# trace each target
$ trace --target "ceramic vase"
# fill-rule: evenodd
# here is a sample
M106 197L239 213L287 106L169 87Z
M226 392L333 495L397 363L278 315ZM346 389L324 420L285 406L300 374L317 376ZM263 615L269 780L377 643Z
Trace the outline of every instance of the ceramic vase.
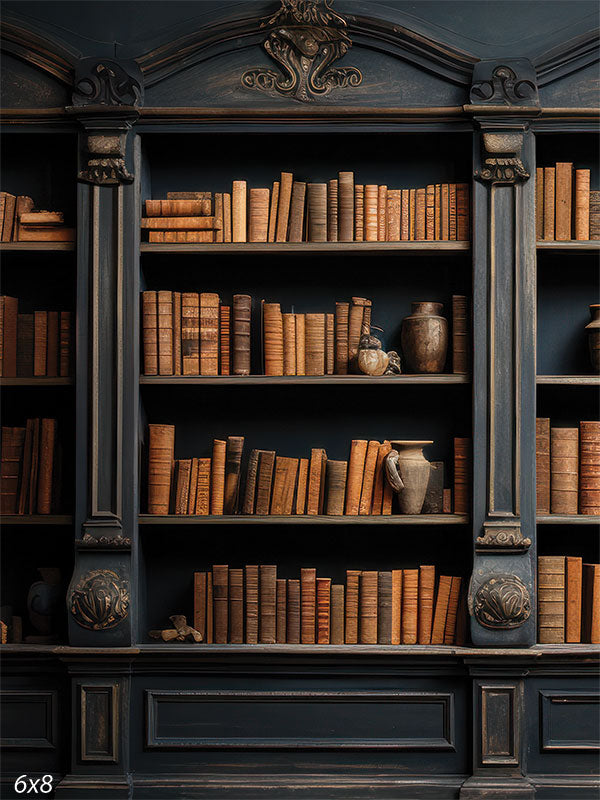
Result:
M448 329L447 320L439 315L444 305L437 302L412 302L412 313L403 320L401 332L401 342L406 370L415 373L442 373L446 360L448 341Z
M397 494L401 513L406 514L420 514L422 509L429 480L431 467L430 463L423 454L423 448L434 442L423 440L397 440L391 442L393 448L385 458L385 471L387 480Z
M600 304L593 304L589 306L591 316L591 320L585 328L588 335L588 341L590 360L593 371L600 372Z

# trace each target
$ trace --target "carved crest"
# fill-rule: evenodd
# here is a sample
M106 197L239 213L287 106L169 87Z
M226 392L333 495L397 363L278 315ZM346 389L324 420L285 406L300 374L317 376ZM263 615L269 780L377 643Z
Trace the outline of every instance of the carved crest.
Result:
M499 64L485 60L477 63L474 68L470 97L472 104L477 105L538 106L539 100L534 69L527 59L514 59L508 64Z
M517 575L503 574L488 575L476 591L474 598L470 598L471 611L482 626L495 629L509 629L521 626L529 617L531 613L531 605L529 593L523 581Z
M488 132L483 134L483 145L488 156L483 159L481 169L475 172L475 177L483 182L490 183L514 184L518 182L527 180L530 176L520 157L523 139L522 133L506 132Z
M115 627L129 615L129 591L127 583L115 571L107 569L90 570L73 589L69 602L70 611L77 623L84 628L91 630L104 630Z
M87 136L87 150L85 167L78 173L78 180L87 183L105 186L133 182L134 176L128 171L125 160L126 137L120 133L107 133L105 134L92 134Z
M476 540L476 545L478 550L491 552L506 553L521 552L528 549L531 545L531 539L523 537L521 530L520 525L501 525L490 523L484 523L483 535L478 536Z
M77 66L76 82L73 89L72 98L73 106L99 105L120 106L118 105L137 106L142 104L143 93L141 80L127 73L119 63L108 60L97 61L91 58L81 60Z
M353 43L346 32L347 24L345 19L330 8L330 0L281 0L281 8L262 25L272 28L263 46L268 55L280 66L281 72L264 68L257 68L246 71L241 78L244 87L261 91L274 96L290 97L299 101L307 102L328 94L334 89L360 86L363 76L356 67L333 67L333 63L345 55Z

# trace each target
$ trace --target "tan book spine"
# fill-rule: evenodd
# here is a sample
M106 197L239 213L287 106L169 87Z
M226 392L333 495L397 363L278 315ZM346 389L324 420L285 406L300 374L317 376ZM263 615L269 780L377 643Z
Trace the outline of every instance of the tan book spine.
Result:
M579 461L579 430L575 428L551 428L550 434L551 448L550 468L551 488L551 513L576 515L578 511L578 483Z
M148 239L149 243L165 243L165 231L148 231Z
M467 301L466 296L458 295L452 295L452 362L454 374L469 374L470 353L468 324Z
M417 223L416 219L417 215L416 210L416 203L417 189L409 189L409 240L415 240L416 238Z
M536 200L535 214L536 224L536 240L538 241L544 239L544 168L540 167L536 167L536 192L535 196Z
M377 617L377 640L378 644L384 644L388 645L392 643L392 571L378 571L378 578Z
M426 188L420 188L416 190L415 213L415 240L426 240Z
M393 491L391 486L384 476L383 485L382 512L382 516L388 516L392 514L393 498ZM389 441L385 441L384 445L388 446L391 450L391 445Z
M259 569L258 565L245 565L245 640L246 644L258 644L259 618Z
M541 514L550 514L550 418L536 418L536 513Z
M306 182L293 181L290 209L289 231L288 242L302 242L303 238L305 210L306 196Z
M283 321L279 303L267 303L263 303L264 353L264 374L269 376L280 376L284 374Z
M211 462L211 458L200 458L198 461L198 472L196 496L195 514L201 516L209 515L210 511L210 490L212 466Z
M312 568L301 568L300 586L301 598L301 644L314 644L316 632L316 569Z
M335 318L333 313L327 313L325 316L325 336L326 334L325 370L327 375L332 375L335 371L335 358L336 354L335 341Z
M192 458L191 461L189 486L187 515L196 515L197 488L198 484L199 458Z
M188 511L190 486L191 464L191 459L183 459L175 462L174 480L175 486L174 511L175 515L187 515Z
M306 512L307 490L308 484L309 458L301 458L299 462L298 479L296 493L295 513L298 515L304 515Z
M200 300L200 375L215 376L219 374L219 295L214 293L200 293Z
M182 321L181 325L182 331L182 369L183 375L200 375L200 302L198 293L182 293Z
M326 455L324 450L320 448L313 448L311 451L311 456L308 475L308 482L306 512L307 515L315 516L321 513L321 498L324 493L324 485L326 462Z
M233 298L233 375L249 375L251 368L251 306L252 300L249 295L235 294Z
M577 169L575 172L575 240L589 240L590 236L590 227L589 223L590 211L590 169Z
M145 204L145 212L147 217L176 216L206 216L205 211L205 202L201 199L148 199ZM215 195L215 205L217 196Z
M433 621L431 639L431 644L443 644L444 640L449 600L452 583L452 577L448 576L440 576L438 583L438 588Z
M378 185L378 192L377 217L377 241L386 241L387 229L387 199L388 187L385 185Z
M555 240L555 168L544 168L544 240Z
M458 514L468 514L470 506L470 488L471 440L467 438L455 437L454 442L454 512Z
M255 514L263 516L269 514L275 461L275 451L260 451L258 469L257 486L255 508Z
M277 568L275 565L259 565L259 643L264 644L276 644L276 602Z
M170 231L214 231L217 227L217 221L215 216L194 216L192 217L156 217L142 218L141 222L141 226L143 230ZM55 233L66 232L71 229L61 229L54 229Z
M392 570L392 607L391 630L391 644L397 645L401 644L401 639L402 633L401 629L402 613L402 601L403 571L400 569Z
M298 579L289 579L287 582L287 611L286 642L289 644L300 644L300 621L301 613L300 582Z
M579 513L585 515L600 515L600 421L580 421L579 492Z
M282 172L280 176L279 197L277 218L276 231L276 242L286 242L287 238L293 180L293 173Z
M287 516L291 514L298 463L298 459L279 456L276 455L270 513L272 515L283 516Z
M400 241L401 235L401 190L388 190L387 196L386 233L386 241Z
M276 644L285 644L287 635L287 581L284 579L276 579Z
M274 181L271 193L269 215L268 234L267 239L269 243L275 242L277 219L277 214L279 199L279 195L280 185L279 181Z
M364 207L363 211L364 221L364 241L378 241L378 185L373 185L369 184L364 186Z
M341 584L331 584L331 623L330 644L335 645L344 644L344 586Z
M267 188L251 188L249 191L249 231L248 240L251 242L267 242L268 238L269 210L269 202L270 190Z
M340 516L344 514L344 505L346 484L347 466L347 462L343 461L328 460L326 466L326 480L327 484L326 491L327 498L326 509L326 514L331 515Z
M306 322L304 314L295 314L295 337L296 353L295 357L296 363L296 375L306 375L306 352L305 347L306 341L305 322Z
M206 643L206 592L207 576L206 572L194 572L194 618L193 626L202 636L202 641Z
M572 207L572 178L573 164L565 162L557 162L555 169L555 201L556 205L555 226L555 240L566 241L572 238L571 231Z
M368 446L367 440L352 440L348 469L345 510L345 514L356 516L359 514L360 501L366 457Z
M214 516L224 514L224 507L225 473L227 443L223 440L215 439L213 443L211 466L210 505L210 514Z
M377 571L362 571L360 575L359 608L359 644L377 644L377 610L378 588L378 575Z
M316 582L317 630L317 644L330 644L331 601L331 578L323 578L317 577Z
M19 223L19 241L46 241L75 242L75 229L63 227L26 227Z
M425 238L428 240L434 240L435 236L435 185L427 185L425 191Z
M461 578L454 576L452 580L450 589L444 636L444 644L453 644L455 641L455 636L461 584Z
M442 502L442 509L443 513L452 513L452 489L443 489Z
M215 241L221 244L224 240L224 198L223 193L215 193L215 224L217 228L215 235Z
M231 306L220 306L219 313L219 343L220 375L229 375L231 371Z
M167 192L167 201L178 200L197 200L201 201L201 210L200 214L203 216L210 216L212 212L212 192L204 191L175 191L171 192Z
M296 315L292 313L282 313L283 333L283 374L289 376L297 374L296 361Z
M365 224L364 219L364 185L355 185L354 206L355 210L354 229L354 241L363 241L364 239Z
M316 313L307 313L305 316L305 366L306 374L316 376L325 374L325 315Z
M449 186L449 240L457 240L457 201L456 184L452 182Z
M400 237L402 241L406 241L410 239L410 190L406 189L401 189L401 221L400 225L401 229Z
M348 371L352 371L355 366L359 347L360 338L362 331L364 312L364 298L352 298L352 302L349 307L348 326ZM362 302L354 302L358 300Z
M235 180L232 184L232 241L240 243L247 241L247 182L242 180Z
M157 296L158 345L158 360L159 374L167 376L173 375L173 293L170 291L158 291Z
M307 186L308 232L308 241L313 242L327 242L327 184L323 183L309 183Z
M217 644L228 644L229 626L228 612L229 600L229 569L227 565L214 565L212 571L213 598L214 642Z
M223 241L226 243L232 243L232 198L231 193L223 193Z
M387 441L379 445L378 449L374 480L373 491L371 514L376 515L382 515L383 511L383 506L384 488L387 483L384 470L384 458L391 449L391 444Z
M449 240L449 184L441 184L440 197L440 236L441 240L445 241Z
M239 499L239 490L241 471L241 465L244 441L244 436L228 436L226 446L223 510L224 515L234 515L238 513Z
M566 586L565 631L565 642L570 643L581 643L582 612L582 571L583 569L582 558L578 557L567 557L565 565L566 569L566 578L565 582Z
M353 241L354 237L354 172L338 172L338 241L346 242Z
M589 239L593 241L600 240L600 191L596 190L590 190L589 230Z
M34 365L33 372L34 376L46 376L47 372L47 342L48 312L44 311L34 311ZM16 323L14 327L14 340L12 335L13 325L7 326L9 316L7 298L5 298L4 326L4 377L11 377L16 374ZM9 357L9 349L15 351L15 367L13 371L12 367L12 352ZM15 313L15 324L17 321L17 316Z
M441 240L441 184L435 184L434 189L434 240Z
M422 565L419 567L418 588L418 644L430 644L432 631L434 598L435 588L435 566L429 565Z
M565 639L565 560L564 556L538 556L538 643L545 644L563 643Z
M148 429L149 434L148 453L148 514L166 515L169 513L171 482L174 457L175 425L149 424Z
M349 302L336 302L335 321L335 374L348 374L348 355L349 333Z
M338 179L331 179L327 185L327 242L338 242Z
M20 222L22 225L41 226L47 225L52 226L62 226L64 223L64 216L62 212L43 211L27 212L25 211L21 213ZM12 196L5 192L5 197L7 198Z
M456 185L456 215L457 237L458 241L468 241L470 238L470 196L469 185L462 183Z
M182 294L179 292L173 292L173 307L172 305L173 316L173 374L177 376L182 375Z
M13 241L19 241L21 231L20 218L22 214L31 211L34 205L32 198L25 196L18 196L16 201L15 210L15 215L12 238Z
M582 641L587 643L596 644L600 644L600 565L596 564L583 564L583 608Z
M359 615L359 590L361 570L346 570L346 594L345 617L345 644L358 644Z
M372 439L368 444L365 460L361 493L359 508L359 515L371 515L376 466L380 447L380 443Z

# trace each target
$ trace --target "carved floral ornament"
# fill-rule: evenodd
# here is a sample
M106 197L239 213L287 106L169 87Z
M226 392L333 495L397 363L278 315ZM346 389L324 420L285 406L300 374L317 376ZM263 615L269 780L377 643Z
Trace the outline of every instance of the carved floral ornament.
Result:
M69 601L69 609L75 620L80 626L89 630L106 630L114 627L127 617L129 613L129 590L127 582L123 580L117 572L109 569L99 569L90 571L83 577L72 591Z
M510 105L521 105L525 103L535 104L537 100L537 88L535 82L528 77L522 77L517 75L516 71L507 65L499 65L493 71L489 79L475 81L471 88L471 100L475 105L484 103Z
M528 589L520 578L513 574L488 574L473 596L469 598L470 610L480 624L485 627L495 629L510 629L521 626L529 617L531 613L531 604Z
M256 68L246 71L242 76L242 85L275 96L289 97L306 103L328 94L335 88L355 87L361 84L363 76L356 67L332 67L333 62L345 55L353 43L346 32L347 24L344 18L331 9L331 0L281 0L281 7L272 17L262 23L261 27L270 27L271 31L263 44L265 51L279 65L281 72L265 68Z

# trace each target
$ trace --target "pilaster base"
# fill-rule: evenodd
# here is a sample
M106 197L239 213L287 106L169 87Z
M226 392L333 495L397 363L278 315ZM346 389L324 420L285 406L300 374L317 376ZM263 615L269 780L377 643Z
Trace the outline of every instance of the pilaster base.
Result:
M515 778L498 776L472 776L462 785L459 795L460 800L535 800L535 789L529 781L524 777Z
M106 798L106 800L128 800L131 796L131 782L129 776L119 775L112 776L108 775L82 775L68 774L55 788L55 792L53 796L57 800L86 800L86 798Z

